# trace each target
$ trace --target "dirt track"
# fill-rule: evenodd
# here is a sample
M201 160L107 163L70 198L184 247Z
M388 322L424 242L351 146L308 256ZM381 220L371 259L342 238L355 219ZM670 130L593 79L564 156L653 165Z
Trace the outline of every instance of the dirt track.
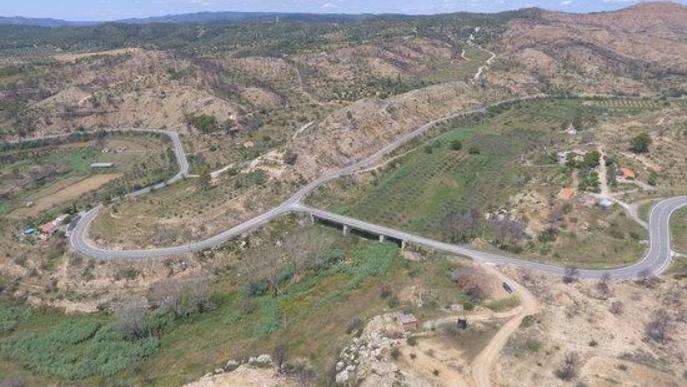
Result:
M539 310L539 304L535 297L526 289L503 274L491 266L484 265L485 269L491 274L502 281L509 283L514 290L514 293L520 298L521 304L518 308L519 312L501 327L501 328L482 351L475 359L471 365L473 384L478 387L489 387L493 386L491 376L492 371L501 351L510 337L519 327L522 321L526 316L536 314Z

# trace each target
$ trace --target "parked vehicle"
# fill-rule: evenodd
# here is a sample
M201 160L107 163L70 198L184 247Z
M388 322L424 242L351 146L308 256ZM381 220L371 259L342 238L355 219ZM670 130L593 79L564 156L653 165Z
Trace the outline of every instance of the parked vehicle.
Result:
M514 293L512 288L508 283L504 282L502 284L503 289L510 294Z

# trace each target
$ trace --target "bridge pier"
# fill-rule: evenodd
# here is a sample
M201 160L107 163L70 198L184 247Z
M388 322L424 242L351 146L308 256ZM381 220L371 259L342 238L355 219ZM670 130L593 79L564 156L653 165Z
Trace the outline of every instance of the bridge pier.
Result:
M405 250L406 245L406 241L405 240L401 240L401 250Z
M315 224L316 220L314 215L313 214L309 214L310 224L313 225Z
M385 236L381 234L379 236L379 242L384 242L385 240Z
M346 236L348 235L350 231L350 227L346 225L343 225L343 235Z

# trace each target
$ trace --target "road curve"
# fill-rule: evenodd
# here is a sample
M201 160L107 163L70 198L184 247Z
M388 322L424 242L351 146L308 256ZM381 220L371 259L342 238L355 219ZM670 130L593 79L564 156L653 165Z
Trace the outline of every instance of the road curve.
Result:
M101 207L96 207L84 213L70 234L70 243L73 250L82 255L102 260L138 259L173 256L204 250L222 244L239 235L263 225L276 218L290 212L303 212L365 231L380 234L414 243L438 250L466 256L481 262L496 264L508 264L529 269L558 274L563 274L566 268L562 266L532 261L502 253L494 253L476 250L467 247L445 243L386 227L306 206L301 203L307 195L326 182L351 174L361 169L373 165L401 146L426 132L437 123L453 118L476 113L485 113L488 108L511 102L524 101L547 97L544 94L505 100L486 106L468 111L454 114L429 122L398 138L367 158L336 171L324 175L303 187L282 204L249 220L205 240L181 245L159 248L135 250L111 250L99 247L88 239L88 229ZM579 278L600 278L605 272L615 279L634 279L644 271L660 275L669 265L672 258L670 227L670 217L675 210L687 205L687 196L678 196L661 201L652 208L649 220L649 247L644 257L632 265L604 270L579 270ZM149 130L169 135L175 145L175 153L178 158L180 170L175 177L155 187L145 189L131 194L136 196L179 180L188 174L188 162L176 132Z
M183 179L188 175L190 167L181 141L177 132L167 130L128 128L123 128L119 129L103 129L87 134L96 134L99 132L110 134L125 134L129 133L150 134L154 134L166 136L172 141L176 162L179 169L177 174L171 178L161 183L132 192L127 195L135 197L177 182ZM75 135L72 133L66 134L50 135L38 138L25 138L14 141L10 141L9 144L14 144L43 141L51 139L65 138Z

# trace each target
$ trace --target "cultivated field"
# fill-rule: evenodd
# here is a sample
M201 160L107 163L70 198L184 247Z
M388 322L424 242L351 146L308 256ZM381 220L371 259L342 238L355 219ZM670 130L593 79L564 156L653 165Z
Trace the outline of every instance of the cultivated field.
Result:
M568 264L603 267L625 264L636 260L645 250L640 241L646 237L643 229L619 209L604 211L594 206L594 199L581 193L570 202L557 198L558 191L565 187L578 188L578 171L559 163L557 152L576 151L584 153L595 149L594 138L600 136L597 120L615 120L632 113L625 110L617 114L583 100L558 100L554 99L523 104L493 112L482 121L474 124L461 123L443 128L444 133L418 144L381 168L353 178L345 178L316 192L312 199L315 204L373 222L415 232L434 238L459 242L447 229L447 216L477 210L481 219L488 218L469 232L472 242L484 248L486 243L540 259L551 260ZM542 234L552 223L557 223L557 236L548 241ZM563 131L574 121L582 127L573 134ZM502 228L523 228L523 234L514 238L513 233ZM648 104L642 111L658 105Z

